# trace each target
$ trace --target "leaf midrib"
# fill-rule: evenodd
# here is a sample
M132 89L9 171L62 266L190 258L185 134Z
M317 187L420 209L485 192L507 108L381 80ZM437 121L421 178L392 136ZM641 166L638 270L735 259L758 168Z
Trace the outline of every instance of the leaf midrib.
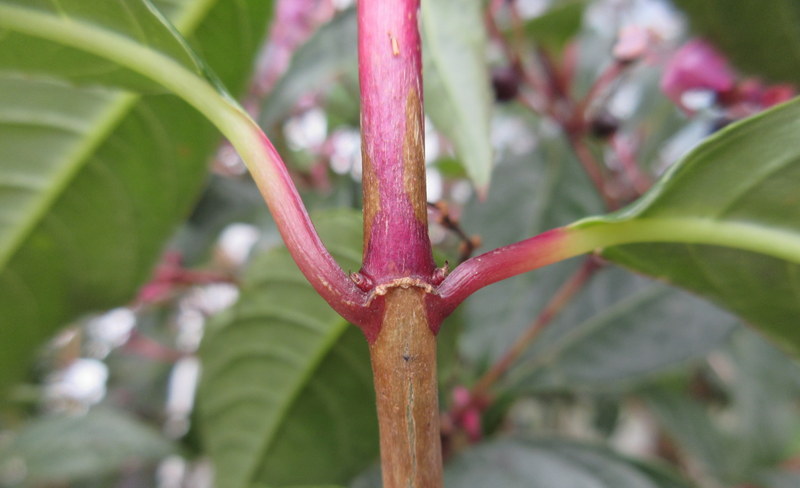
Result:
M671 244L698 244L713 245L753 252L800 264L800 233L781 227L769 227L752 222L690 217L660 217L619 219L599 217L581 220L566 228L574 233L570 256L586 253L594 250L629 244L660 243Z
M65 158L66 163L60 165L47 190L39 193L40 197L30 212L29 217L22 220L23 224L17 227L5 244L0 243L0 270L5 269L12 258L36 228L44 219L49 210L83 168L89 163L90 158L125 119L142 96L131 92L117 90L114 98L109 104L103 115L99 117L97 126L88 137L84 137L73 153ZM172 21L178 31L185 35L193 34L218 0L200 0L193 2L189 2L187 7ZM42 15L53 15L48 12L35 10ZM0 3L0 12L4 8Z
M278 408L273 422L266 431L261 444L257 450L253 452L255 461L249 468L247 474L243 479L248 483L256 482L256 476L262 461L273 444L276 434L284 422L291 410L291 406L295 404L315 372L323 361L330 353L347 329L349 323L339 318L331 328L330 332L320 346L314 358L310 361L295 385L285 397L283 404Z

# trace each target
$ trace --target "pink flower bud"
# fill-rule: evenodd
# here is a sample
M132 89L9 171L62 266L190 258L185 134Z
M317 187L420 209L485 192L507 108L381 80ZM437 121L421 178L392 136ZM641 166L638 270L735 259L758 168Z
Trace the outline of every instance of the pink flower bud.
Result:
M761 95L761 105L766 108L782 103L789 100L794 97L796 93L794 87L788 84L781 84L768 87Z
M452 394L453 403L456 408L463 408L467 406L471 402L472 398L470 391L466 387L462 386L458 386L453 389Z
M653 33L648 29L644 27L636 25L629 25L622 28L618 34L618 38L613 48L613 55L618 61L625 62L633 62L645 56L652 46L654 39Z
M462 416L461 420L462 426L470 441L475 442L479 441L482 436L482 425L480 411L473 408L465 411Z
M694 40L687 43L676 52L667 64L661 83L661 90L678 105L685 109L682 100L684 93L693 90L710 90L719 95L729 91L734 87L734 76L726 60L713 46L702 40Z

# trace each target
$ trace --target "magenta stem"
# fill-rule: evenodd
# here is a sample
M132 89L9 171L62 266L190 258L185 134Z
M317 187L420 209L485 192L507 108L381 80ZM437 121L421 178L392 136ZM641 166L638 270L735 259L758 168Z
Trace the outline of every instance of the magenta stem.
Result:
M365 279L375 285L406 278L429 282L435 269L427 227L424 152L424 123L422 105L421 48L417 24L418 0L362 0L358 4L359 39L358 43L361 108L364 208L364 260L361 272Z
M557 228L519 242L505 246L472 258L459 265L442 283L437 289L437 294L429 298L430 314L440 319L446 317L465 299L479 289L505 279L579 254L580 250L573 244L572 235L567 228Z
M318 235L286 168L274 147L265 135L259 131L262 143L261 153L264 164L251 168L255 180L270 209L280 233L290 253L301 271L313 287L330 305L336 311L347 320L362 327L371 320L371 313L368 306L368 294L360 289L341 268L327 250Z

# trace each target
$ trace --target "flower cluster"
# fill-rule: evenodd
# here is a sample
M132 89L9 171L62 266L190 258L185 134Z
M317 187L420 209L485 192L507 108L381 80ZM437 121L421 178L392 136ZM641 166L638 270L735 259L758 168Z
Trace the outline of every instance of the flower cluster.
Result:
M709 43L700 39L695 39L682 46L667 63L661 83L662 91L687 113L692 114L695 108L686 103L691 93L704 92L713 94L714 104L723 110L727 118L734 120L742 118L788 100L795 96L795 88L787 84L769 85L755 78L740 78L731 67L726 58Z

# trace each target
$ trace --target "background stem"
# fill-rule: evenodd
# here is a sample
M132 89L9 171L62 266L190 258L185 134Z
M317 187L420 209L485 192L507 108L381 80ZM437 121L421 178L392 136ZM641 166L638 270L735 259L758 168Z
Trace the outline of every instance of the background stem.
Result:
M503 356L500 360L493 365L475 384L472 389L473 397L479 397L486 394L498 379L505 374L510 367L531 345L543 330L584 286L600 267L600 263L590 256L575 273L559 288L534 321Z

